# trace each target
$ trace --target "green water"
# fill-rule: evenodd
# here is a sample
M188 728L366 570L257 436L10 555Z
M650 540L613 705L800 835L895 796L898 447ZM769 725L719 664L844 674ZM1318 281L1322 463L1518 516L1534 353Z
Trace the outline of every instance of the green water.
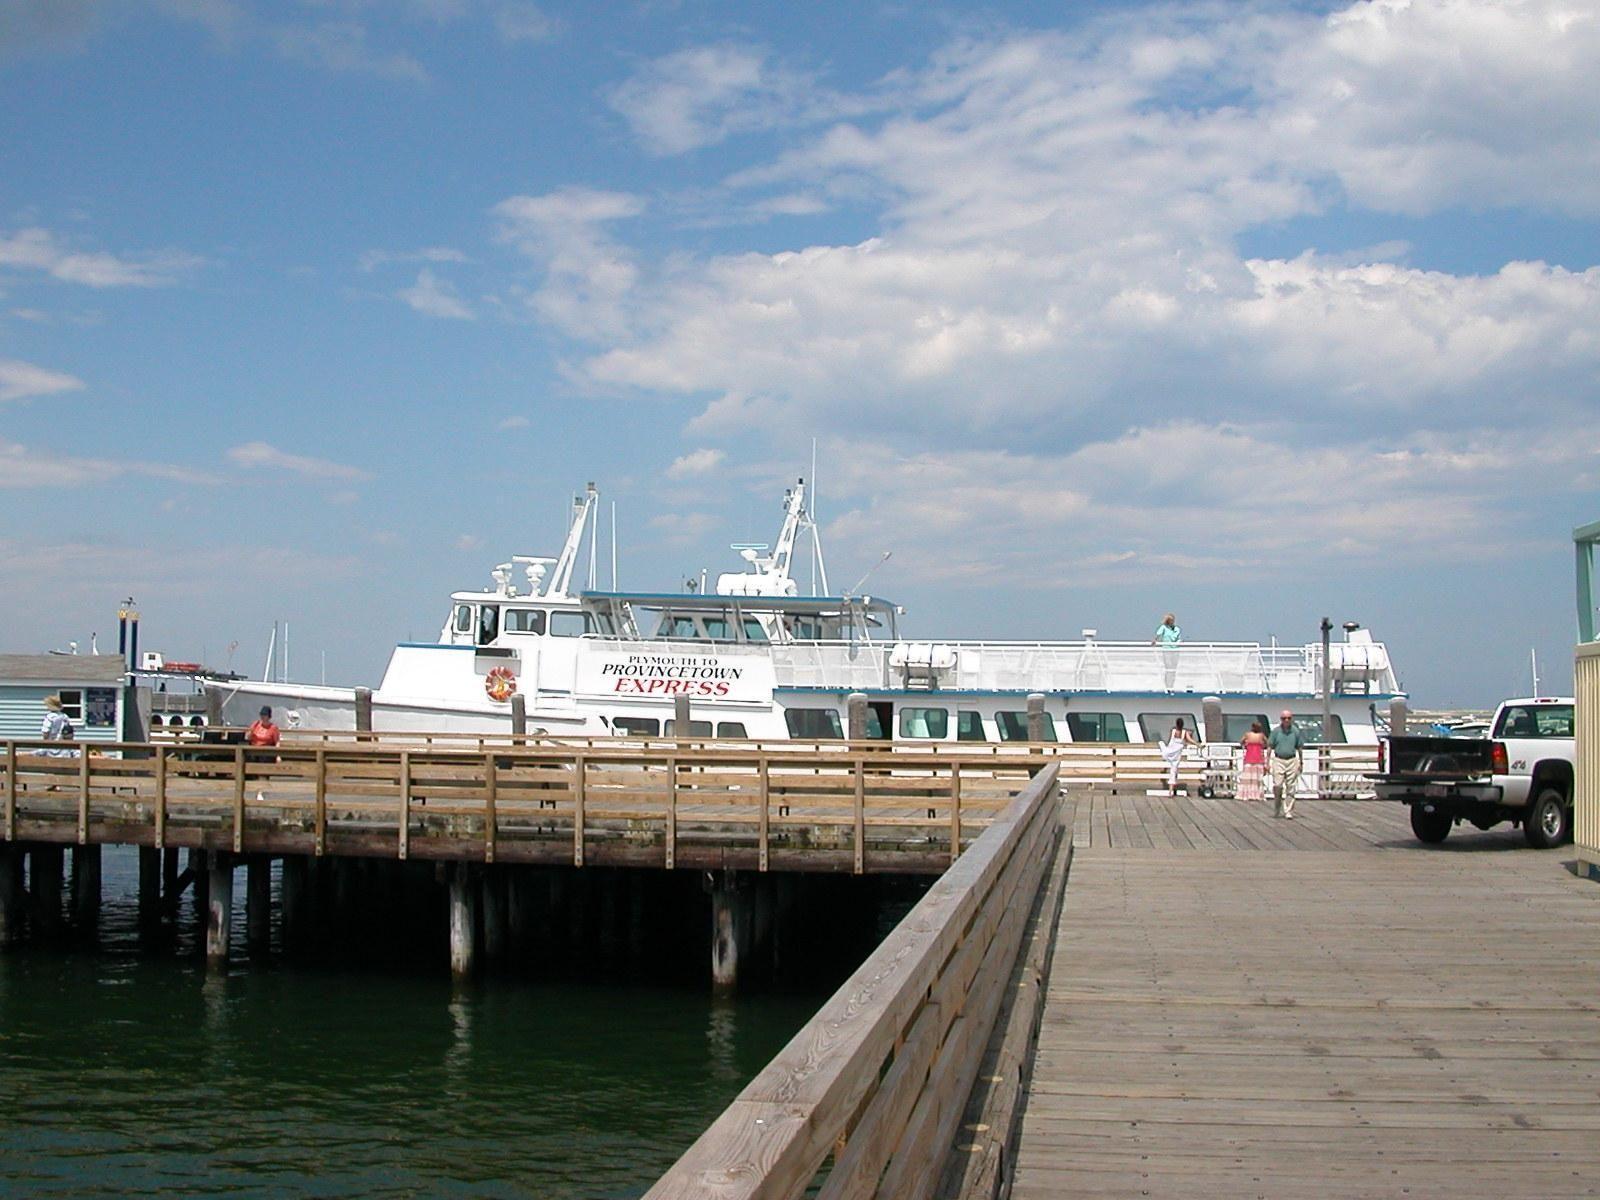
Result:
M111 1195L637 1197L817 1008L821 995L755 996L717 1005L698 988L486 980L459 991L429 968L353 969L238 960L226 973L209 972L195 959L189 933L160 952L140 947L136 931L132 855L107 852L100 937L93 946L22 946L0 956L0 1195L55 1197Z

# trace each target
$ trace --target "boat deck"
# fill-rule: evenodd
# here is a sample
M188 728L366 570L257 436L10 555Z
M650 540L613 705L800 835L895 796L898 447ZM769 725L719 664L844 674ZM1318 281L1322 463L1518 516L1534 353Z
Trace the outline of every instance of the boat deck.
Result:
M1360 801L1300 801L1293 823L1272 818L1271 807L1233 801L1092 795L1069 798L1077 847L1059 930L1015 1174L1016 1200L1058 1197L1590 1196L1600 1192L1600 888L1572 876L1569 853L1530 850L1515 829L1455 831L1440 848L1414 841L1402 806Z

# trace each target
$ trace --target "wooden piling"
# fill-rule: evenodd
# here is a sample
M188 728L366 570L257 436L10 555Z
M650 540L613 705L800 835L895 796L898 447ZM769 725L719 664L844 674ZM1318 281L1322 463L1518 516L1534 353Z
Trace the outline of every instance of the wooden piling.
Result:
M102 861L102 847L97 844L81 844L72 849L71 897L74 922L82 928L91 928L98 919L101 903Z
M713 992L719 995L728 995L736 990L739 976L741 947L746 939L745 928L749 918L747 893L741 892L735 872L715 873L712 885L712 928L711 967Z
M22 932L24 861L22 848L10 843L0 844L0 947L10 946L19 940Z
M29 881L32 911L37 933L48 935L58 931L62 918L62 894L64 855L61 846L35 845L29 850Z
M303 946L310 930L311 888L310 859L303 855L285 855L282 862L281 891L282 911L281 915L283 943L286 950L298 950Z
M1028 739L1032 743L1041 743L1045 742L1045 696L1040 693L1030 693L1026 699Z
M364 687L356 687L354 691L354 708L355 726L358 733L371 733L373 725L372 691Z
M450 863L448 892L451 974L458 982L470 979L475 968L477 948L476 910L477 900L476 878L472 867L465 863Z
M162 851L154 847L140 846L138 850L138 919L141 926L150 927L160 922L161 908Z
M205 954L209 965L224 966L229 956L233 891L233 861L231 855L218 851L209 853L204 873L207 883ZM201 875L196 873L197 887Z
M265 953L270 944L271 859L264 855L252 855L246 861L246 904L247 948L251 954Z
M483 952L486 959L492 962L503 959L506 953L508 916L507 911L508 900L505 877L502 871L486 867L481 874L481 893L483 936Z

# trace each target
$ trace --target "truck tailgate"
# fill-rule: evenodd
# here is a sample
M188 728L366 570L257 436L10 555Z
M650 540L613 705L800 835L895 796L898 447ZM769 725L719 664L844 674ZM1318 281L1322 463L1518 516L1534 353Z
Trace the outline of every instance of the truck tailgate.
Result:
M1388 739L1385 777L1394 780L1461 780L1490 775L1493 767L1492 741L1485 739L1410 736L1393 736Z

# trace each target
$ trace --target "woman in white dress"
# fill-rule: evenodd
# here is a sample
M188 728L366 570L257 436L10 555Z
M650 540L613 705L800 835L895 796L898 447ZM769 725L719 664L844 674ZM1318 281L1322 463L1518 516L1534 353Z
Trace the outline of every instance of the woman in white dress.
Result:
M1184 717L1176 717L1174 726L1166 740L1160 744L1160 751L1167 768L1167 780L1170 795L1176 797L1180 763L1185 747L1199 744L1193 733L1185 727Z

